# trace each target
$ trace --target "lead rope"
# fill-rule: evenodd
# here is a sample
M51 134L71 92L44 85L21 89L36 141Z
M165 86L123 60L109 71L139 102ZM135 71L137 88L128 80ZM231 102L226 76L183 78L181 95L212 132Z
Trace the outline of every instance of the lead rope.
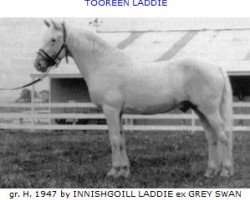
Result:
M42 73L42 76L35 80L27 84L20 86L16 87L4 88L0 88L0 90L17 90L25 88L34 84L43 80L47 75L51 69L51 67L49 68L48 69L43 75Z

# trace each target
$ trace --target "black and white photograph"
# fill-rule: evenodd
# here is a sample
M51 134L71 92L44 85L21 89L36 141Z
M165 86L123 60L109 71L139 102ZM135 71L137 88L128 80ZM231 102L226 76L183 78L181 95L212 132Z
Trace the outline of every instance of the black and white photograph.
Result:
M250 188L250 18L95 18L15 18L0 18L0 188Z

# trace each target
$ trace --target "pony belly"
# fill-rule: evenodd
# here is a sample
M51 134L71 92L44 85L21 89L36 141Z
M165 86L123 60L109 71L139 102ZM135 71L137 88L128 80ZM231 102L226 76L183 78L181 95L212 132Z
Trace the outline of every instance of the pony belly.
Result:
M166 103L168 104L151 105L132 105L133 104L128 105L124 105L122 109L122 112L126 114L146 114L150 115L151 114L155 114L164 113L172 110L176 108L176 104L174 103Z
M150 89L144 92L142 87L137 93L134 91L130 93L127 93L126 98L124 98L123 105L123 109L126 113L145 114L153 114L164 113L172 110L177 106L179 102L178 95L176 95L172 94L172 91L161 91L161 92L156 90ZM150 91L155 91L153 92L148 92ZM174 98L172 97L175 96Z

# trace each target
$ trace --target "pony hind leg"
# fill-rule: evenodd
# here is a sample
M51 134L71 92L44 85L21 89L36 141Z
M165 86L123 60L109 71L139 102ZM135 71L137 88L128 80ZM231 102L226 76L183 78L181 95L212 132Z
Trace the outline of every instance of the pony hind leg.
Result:
M217 146L217 151L220 169L221 169L221 176L226 177L230 176L233 174L232 155L231 151L232 147L230 133L226 123L225 122L221 117L219 112L218 110L214 110L207 113L203 113L212 129L214 135L215 135Z
M219 140L218 143L218 148L217 146L218 152L220 152L221 153L222 167L221 171L220 176L224 177L228 177L233 175L234 173L233 164L232 147L233 143L232 145L233 135L232 130L228 127L226 123L224 123L225 127L225 134L227 138L228 143L225 143Z
M197 115L198 115L205 132L205 135L207 139L208 145L208 156L207 169L204 175L206 177L212 177L218 174L220 170L220 166L217 149L217 141L216 136L213 131L212 128L208 122L206 118L197 108L193 108L193 109Z
M109 130L109 135L112 153L112 167L110 171L108 172L107 176L110 176L115 178L122 177L128 177L130 173L129 166L129 162L126 151L125 142L125 136L122 127L122 121L120 112L121 111L117 109L106 105L104 107L103 105L103 110L106 117Z

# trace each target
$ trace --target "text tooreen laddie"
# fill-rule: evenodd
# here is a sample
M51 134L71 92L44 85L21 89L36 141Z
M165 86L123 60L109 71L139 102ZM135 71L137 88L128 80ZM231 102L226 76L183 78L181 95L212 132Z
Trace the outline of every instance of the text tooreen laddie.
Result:
M83 0L85 1L87 6L94 6L92 7L99 6L103 7L105 6L109 7L114 6L112 7L133 6L149 6L158 7L167 6L167 0Z

